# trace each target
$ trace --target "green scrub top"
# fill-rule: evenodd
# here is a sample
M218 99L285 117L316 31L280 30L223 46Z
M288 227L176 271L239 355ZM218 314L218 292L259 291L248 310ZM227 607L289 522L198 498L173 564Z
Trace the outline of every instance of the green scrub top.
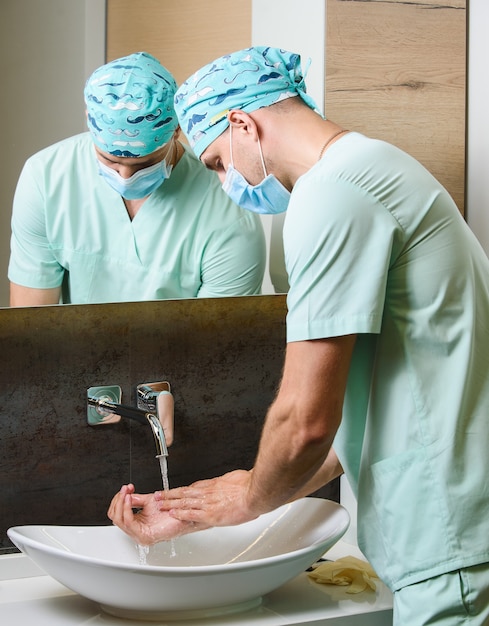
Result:
M342 422L333 445L358 498L358 544L384 581L394 590L454 569L489 561L489 338L489 264L486 256L445 189L412 157L390 145L352 132L333 144L321 161L300 179L293 190L284 227L284 246L290 286L288 297L287 340L291 342L358 333L348 380Z
M93 142L89 133L82 133L42 150L27 161L20 176L14 199L9 277L10 281L28 287L43 289L57 287L65 281L69 286L69 303L84 303L151 300L156 299L247 295L260 293L265 264L265 240L260 218L234 205L223 191L216 175L205 168L187 149L167 180L147 198L132 221L121 198L99 175Z

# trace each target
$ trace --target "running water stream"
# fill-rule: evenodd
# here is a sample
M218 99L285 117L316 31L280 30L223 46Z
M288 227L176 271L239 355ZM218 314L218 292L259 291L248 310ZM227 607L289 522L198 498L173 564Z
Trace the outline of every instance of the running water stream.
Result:
M164 491L169 491L169 487L168 470L167 457L164 455L162 455L157 458L159 458L163 487Z
M168 464L167 461L167 457L164 455L156 457L159 459L160 465L161 474L163 486L164 491L169 491ZM138 544L139 563L142 565L147 565L147 556L149 553L149 546L145 546ZM175 540L172 538L170 541L170 557L175 557L176 555Z
M159 457L161 473L164 491L169 491L168 467L167 460L167 456L161 455ZM170 553L170 557L176 557L175 540L172 538L170 541L171 548Z

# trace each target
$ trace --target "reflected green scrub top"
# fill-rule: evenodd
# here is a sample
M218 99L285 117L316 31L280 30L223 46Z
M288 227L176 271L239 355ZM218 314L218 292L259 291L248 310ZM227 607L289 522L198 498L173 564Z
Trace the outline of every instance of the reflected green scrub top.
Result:
M83 303L129 301L175 298L246 295L260 293L265 264L265 240L260 218L235 206L223 191L216 175L207 170L188 149L165 182L146 200L131 222L121 197L99 175L93 142L89 133L82 133L42 150L27 161L21 174L14 198L9 281L28 287L43 289L57 287L68 277L70 303Z
M347 386L342 423L333 444L358 499L358 541L361 549L391 590L455 569L489 561L489 264L486 256L444 188L416 160L389 144L352 133L332 145L323 158L294 187L284 227L284 243L289 280L287 337L290 342L358 333Z

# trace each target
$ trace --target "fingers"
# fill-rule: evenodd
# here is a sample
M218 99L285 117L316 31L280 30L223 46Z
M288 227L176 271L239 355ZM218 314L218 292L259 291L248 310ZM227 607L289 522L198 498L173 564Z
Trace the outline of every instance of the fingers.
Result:
M211 525L215 525L215 523L209 523L209 515L207 511L195 508L185 509L180 509L174 508L167 511L169 515L176 520L192 525L194 530L211 527Z
M132 494L131 497L132 502L132 506L137 508L146 506L149 502L154 500L154 494L150 493L151 494Z
M113 498L109 507L107 514L113 523L121 527L125 524L125 520L127 520L129 510L132 517L133 517L131 500L132 502L132 494L134 491L134 486L130 484L128 485L123 485L118 493Z
M168 510L172 508L186 509L197 508L202 508L205 504L205 502L211 500L200 491L196 491L184 489L168 492L155 492L154 498L158 503L160 510Z
M113 521L116 514L116 512L119 508L120 499L124 497L127 492L128 485L123 485L118 493L113 497L111 502L107 513L108 517Z
M133 495L134 487L126 485L122 487L118 494L114 497L108 512L109 517L113 522L117 526L138 543L142 545L149 545L154 542L145 524L144 506L149 501L148 497L152 494L143 495L139 494ZM133 509L140 506L143 507L139 513L135 514Z
M250 509L247 503L247 496L251 473L244 470L236 470L220 477L196 482L189 486L155 493L155 503L160 511L164 511L174 519L200 527L235 525L255 518L260 513Z
M181 508L192 508L192 506L200 506L203 501L210 502L217 499L220 500L222 496L223 483L217 479L209 479L196 482L188 486L174 488L170 490L159 491L155 492L154 496L157 501L170 503Z
M165 511L161 511L159 506L155 499L153 494L134 494L134 486L131 484L122 486L119 492L113 497L107 513L112 522L138 543L142 545L150 545L160 541L165 541L197 529L193 523L181 521L172 517ZM133 508L139 508L136 514Z

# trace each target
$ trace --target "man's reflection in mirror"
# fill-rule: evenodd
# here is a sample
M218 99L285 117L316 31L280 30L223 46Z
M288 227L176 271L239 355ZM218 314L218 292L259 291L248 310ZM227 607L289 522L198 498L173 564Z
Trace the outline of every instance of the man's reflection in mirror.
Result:
M180 130L173 103L177 86L172 75L151 55L140 52L111 62L97 69L87 81L84 93L89 131L63 140L40 151L28 159L21 173L14 197L9 277L11 307L62 303L93 303L260 294L265 265L265 240L260 218L234 204L223 191L217 175L204 167L189 148L179 141Z

